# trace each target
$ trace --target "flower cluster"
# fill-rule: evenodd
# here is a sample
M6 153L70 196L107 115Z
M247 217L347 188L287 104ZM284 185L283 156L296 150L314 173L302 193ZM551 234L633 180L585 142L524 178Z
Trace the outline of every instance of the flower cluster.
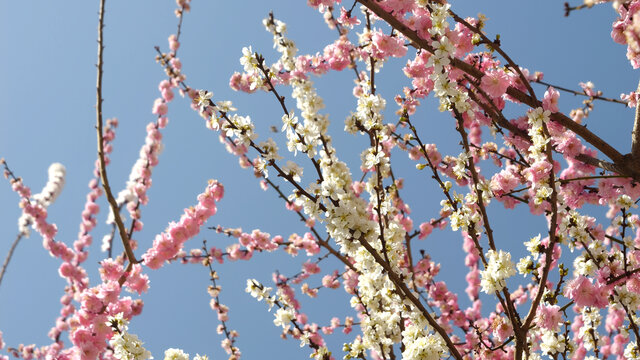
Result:
M66 170L62 164L58 163L53 163L48 170L48 181L40 193L32 196L32 200L43 208L45 209L51 205L58 197L64 187ZM18 222L18 228L20 233L28 237L30 233L29 227L33 222L34 219L27 213L23 213Z
M501 291L506 285L506 279L516 274L515 266L511 260L511 254L502 250L497 251L493 250L489 250L486 255L488 259L486 268L481 273L481 283L482 291L488 294L491 294L497 291Z
M636 310L640 307L640 217L634 211L640 192L634 173L635 155L618 155L582 125L602 94L590 83L581 83L584 106L565 115L560 111L560 87L548 86L541 100L532 89L544 76L516 65L503 51L498 37L491 41L484 29L486 17L461 19L446 2L398 0L372 1L361 7L364 22L351 9L339 8L336 0L313 0L308 3L320 11L329 27L338 29L338 38L312 55L303 55L286 33L287 25L271 16L263 21L280 56L272 65L251 47L243 48L240 63L244 72L232 75L230 85L234 90L272 92L281 107L282 137L289 153L285 161L275 139L261 140L251 117L238 114L229 101L214 101L213 92L188 87L178 55L180 30L169 38L170 53L157 56L167 73L151 110L158 118L147 126L146 140L118 202L131 216L130 232L142 230L140 206L147 203L152 173L163 147L161 130L167 125L168 104L176 91L192 100L191 105L245 168L251 168L265 190L273 188L309 230L302 235L272 236L266 232L216 227L216 235L231 237L230 246L184 250L184 246L216 212L225 188L211 180L196 204L158 235L138 264L130 255L111 258L112 235L105 237L104 247L110 257L100 262L100 283L92 287L83 265L99 209L100 179L92 179L78 239L72 246L54 240L57 227L47 222L47 208L64 184L64 168L50 169L50 181L41 194L35 195L17 177L11 180L23 210L19 231L25 235L30 224L42 235L45 249L62 260L58 273L67 281L60 315L49 335L55 342L48 347L22 346L14 351L24 358L63 358L146 359L152 357L135 334L128 333L127 321L142 311L142 300L122 295L123 289L141 295L149 289L149 277L142 269L158 269L168 262L201 263L209 268L211 307L217 313L223 348L233 360L240 358L236 332L227 328L230 308L220 302L214 262L250 260L256 252L284 251L291 255L319 256L315 262L307 258L296 275L273 274L274 289L248 279L246 291L275 310L273 324L311 350L313 358L326 360L332 358L324 337L342 326L346 335L357 325L359 332L344 345L345 358L390 359L400 347L404 359L475 358L573 358L599 357L640 358ZM328 133L329 117L310 77L347 69L355 70L354 111L346 118L344 131L365 137L367 144L361 152L358 175L341 159ZM469 305L461 309L457 295L437 277L442 269L415 241L449 225L462 236ZM534 215L544 216L548 229L523 244L527 252L516 266L492 229L489 204L494 198L510 210L524 203ZM405 150L416 169L428 171L443 195L438 215L428 221L415 214L403 196L405 179L399 177L391 156ZM439 100L439 109L454 117L462 148L443 155L412 122L422 99L432 92ZM297 294L313 297L342 288L349 296L356 317L332 318L326 327L309 319ZM640 66L640 0L613 2L621 18L614 24L613 39L628 45L628 57L634 67ZM377 75L390 57L404 57L410 52L407 42L418 49L403 69L412 84L395 96L398 118L389 115ZM108 121L103 134L104 160L108 164L116 121ZM606 224L581 212L593 205L608 208ZM188 360L190 355L179 349L166 349L164 359ZM480 290L497 299L495 308L482 307ZM526 286L511 278L517 271L534 281ZM342 271L320 262L332 256L341 262ZM177 0L179 17L190 8L190 0ZM290 87L295 109L279 91L284 86ZM355 45L348 31L362 23ZM71 347L66 349L59 336L68 331ZM584 144L590 143L615 163L599 160L600 153ZM624 98L628 106L637 103L635 91ZM391 26L391 30L373 26L382 18ZM576 317L571 321L567 314L571 305ZM573 263L571 278L565 259ZM482 44L487 51L472 54Z
M113 335L109 341L109 343L113 350L113 357L122 360L140 360L153 359L150 352L144 348L143 343L136 335L128 332L128 321L123 317L122 312L114 316L110 316L105 324L113 330ZM164 360L190 360L189 354L180 349L170 348L164 352ZM196 355L192 360L208 360L207 356Z
M181 73L181 63L176 54L180 44L177 37L172 35L168 40L172 51L165 59L170 66L167 71L171 76L171 80L162 80L157 87L161 95L154 102L151 112L157 116L156 122L147 123L145 143L140 149L139 156L132 168L125 189L118 193L116 201L120 207L126 206L133 223L132 231L141 231L143 227L139 207L148 203L147 191L152 185L151 175L154 168L159 162L158 158L164 147L160 130L166 127L169 120L167 116L168 110L168 103L174 99L174 90L185 77ZM181 0L177 3L180 8L176 14L181 17L183 13L182 9L189 11L189 0ZM113 208L110 212L107 223L114 223ZM108 250L108 245L106 240L103 244L103 250Z
M214 180L210 180L208 185L204 192L198 196L198 205L185 210L178 223L172 222L166 231L156 236L154 240L153 245L142 257L145 265L152 269L156 269L161 267L165 261L172 259L177 255L182 248L185 242L199 233L201 226L217 211L216 202L220 201L224 194L224 188L221 184Z
M640 8L640 3L631 0L630 5L623 5L619 0L614 3L614 7L620 16L613 24L611 36L615 42L627 45L627 58L635 70L640 66L640 14L638 11Z

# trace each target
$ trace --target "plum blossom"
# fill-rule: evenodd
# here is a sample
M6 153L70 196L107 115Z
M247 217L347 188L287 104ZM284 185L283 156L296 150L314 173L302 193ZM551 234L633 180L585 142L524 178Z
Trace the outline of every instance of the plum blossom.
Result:
M546 91L544 95L544 98L542 103L544 111L545 110L547 110L553 113L553 112L557 112L559 111L558 104L558 100L560 95L559 92L552 87L549 87Z
M491 71L486 72L481 81L481 87L486 93L492 97L496 98L500 97L504 95L509 85L509 78L503 70L500 69L490 70Z
M489 250L487 253L488 263L486 269L481 272L481 283L482 291L489 294L502 290L506 285L506 279L516 274L515 266L511 260L511 254L502 250L497 251Z

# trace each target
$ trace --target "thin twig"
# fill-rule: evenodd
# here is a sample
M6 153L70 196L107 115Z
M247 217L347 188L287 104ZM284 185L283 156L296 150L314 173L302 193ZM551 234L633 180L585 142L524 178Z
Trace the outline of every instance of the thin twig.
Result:
M11 259L15 249L20 241L24 235L21 231L12 244L2 266L2 268L0 271L0 285L2 281L9 263Z
M543 85L552 87L558 90L564 91L576 95L585 96L594 99L617 103L627 106L627 102L618 99L610 98L599 95L590 95L583 91L581 92L573 90L563 87L545 82L541 80L533 80L533 82Z
M219 292L220 287L216 284L217 272L213 268L211 259L207 256L206 260L203 260L203 265L208 267L209 270L210 280L212 282L212 286L210 286L210 289L217 289L217 292L212 293L212 297L213 297L217 306L221 305L220 301ZM239 349L235 346L236 337L232 336L232 332L227 325L227 321L222 318L220 320L222 327L223 332L227 340L229 340L229 347L231 351L230 355L234 356L238 356ZM206 255L209 252L206 240L203 240L203 249Z

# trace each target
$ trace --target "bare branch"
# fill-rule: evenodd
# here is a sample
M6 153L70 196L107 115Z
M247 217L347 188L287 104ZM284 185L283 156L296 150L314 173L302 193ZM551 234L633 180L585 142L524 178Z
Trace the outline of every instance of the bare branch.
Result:
M20 241L24 235L21 231L12 244L1 268L0 271L0 285L4 276L9 263L15 250L15 249Z
M107 176L104 151L102 108L102 86L103 64L103 52L104 48L103 41L104 15L104 10L105 0L100 0L100 6L98 32L98 54L96 91L97 97L96 103L97 131L97 143L100 168L100 177L108 201L112 210L114 217L129 263L126 271L128 272L133 264L137 263L136 259L130 244L128 234L121 217L117 203L112 193ZM126 279L125 275L118 281L122 285Z

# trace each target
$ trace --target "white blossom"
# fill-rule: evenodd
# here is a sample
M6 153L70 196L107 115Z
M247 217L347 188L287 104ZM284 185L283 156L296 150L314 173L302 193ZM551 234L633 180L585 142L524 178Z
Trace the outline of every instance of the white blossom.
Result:
M183 350L179 349L170 348L165 351L165 355L164 360L189 360L189 354L185 353Z
M541 351L546 355L552 355L558 353L562 353L565 349L565 343L564 339L560 337L552 330L544 329L542 332L540 347Z
M531 272L530 270L533 266L533 260L532 262L531 256L526 256L528 257L523 258L522 257L516 266L517 269L519 274L525 275Z
M273 321L276 326L281 326L285 329L289 327L289 323L295 318L295 315L292 309L283 308L279 308L276 312L275 314L275 318Z
M255 54L252 50L251 46L249 47L243 47L242 51L243 55L240 59L240 63L244 66L244 69L246 73L254 73L256 70L258 63Z
M136 335L125 332L116 333L109 342L113 350L115 358L123 360L140 360L153 359L150 352L143 347L143 344Z
M481 273L481 283L482 291L489 294L502 290L506 285L506 279L516 274L516 271L513 263L511 260L511 254L502 250L497 251L489 250L486 255L488 263L486 268Z

